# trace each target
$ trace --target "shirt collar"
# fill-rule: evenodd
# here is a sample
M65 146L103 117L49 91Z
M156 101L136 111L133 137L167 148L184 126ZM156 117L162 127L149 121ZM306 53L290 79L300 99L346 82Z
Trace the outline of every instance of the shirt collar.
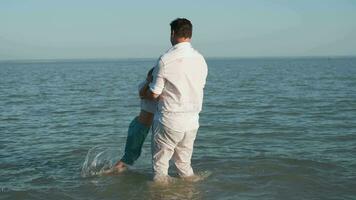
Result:
M175 49L182 48L191 47L191 43L189 42L181 42L176 44L172 47Z

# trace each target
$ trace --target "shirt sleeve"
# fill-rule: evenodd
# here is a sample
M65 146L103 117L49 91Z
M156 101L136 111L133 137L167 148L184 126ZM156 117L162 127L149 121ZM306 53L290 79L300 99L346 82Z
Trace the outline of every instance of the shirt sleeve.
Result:
M152 73L153 79L151 83L149 85L149 89L155 94L160 95L162 92L165 85L164 72L164 65L160 58Z

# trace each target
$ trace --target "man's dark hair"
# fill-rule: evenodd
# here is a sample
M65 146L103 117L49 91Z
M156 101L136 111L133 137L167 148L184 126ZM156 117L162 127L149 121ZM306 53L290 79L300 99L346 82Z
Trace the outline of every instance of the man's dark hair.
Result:
M174 20L170 23L171 28L171 32L174 31L175 36L178 37L191 38L192 36L192 28L193 28L191 23L188 19L182 18L178 18Z

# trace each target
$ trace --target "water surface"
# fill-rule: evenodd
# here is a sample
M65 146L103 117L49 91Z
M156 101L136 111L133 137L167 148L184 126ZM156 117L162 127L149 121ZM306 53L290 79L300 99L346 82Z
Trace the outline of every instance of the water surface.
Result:
M356 58L288 58L282 59L208 59L209 73L205 93L204 104L200 120L201 125L196 142L192 163L197 174L212 173L206 179L195 183L178 181L167 187L155 186L151 181L150 140L145 142L142 156L132 170L122 174L113 176L91 175L83 177L81 172L88 151L94 147L105 153L99 158L108 164L117 160L123 151L128 124L139 111L139 100L137 96L137 85L154 64L155 60L76 60L0 62L0 199L355 199L356 170ZM170 175L176 174L173 168Z

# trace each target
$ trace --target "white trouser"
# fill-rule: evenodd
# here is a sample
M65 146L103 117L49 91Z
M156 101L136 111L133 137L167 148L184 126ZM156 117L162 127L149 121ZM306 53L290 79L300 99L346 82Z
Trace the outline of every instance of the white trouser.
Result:
M153 165L154 179L164 176L168 176L169 160L172 158L177 169L178 173L181 177L185 177L195 175L191 166L191 160L193 149L194 142L197 133L197 129L189 131L183 132L176 131L164 126L160 122L155 120L153 123L152 134L152 159Z

